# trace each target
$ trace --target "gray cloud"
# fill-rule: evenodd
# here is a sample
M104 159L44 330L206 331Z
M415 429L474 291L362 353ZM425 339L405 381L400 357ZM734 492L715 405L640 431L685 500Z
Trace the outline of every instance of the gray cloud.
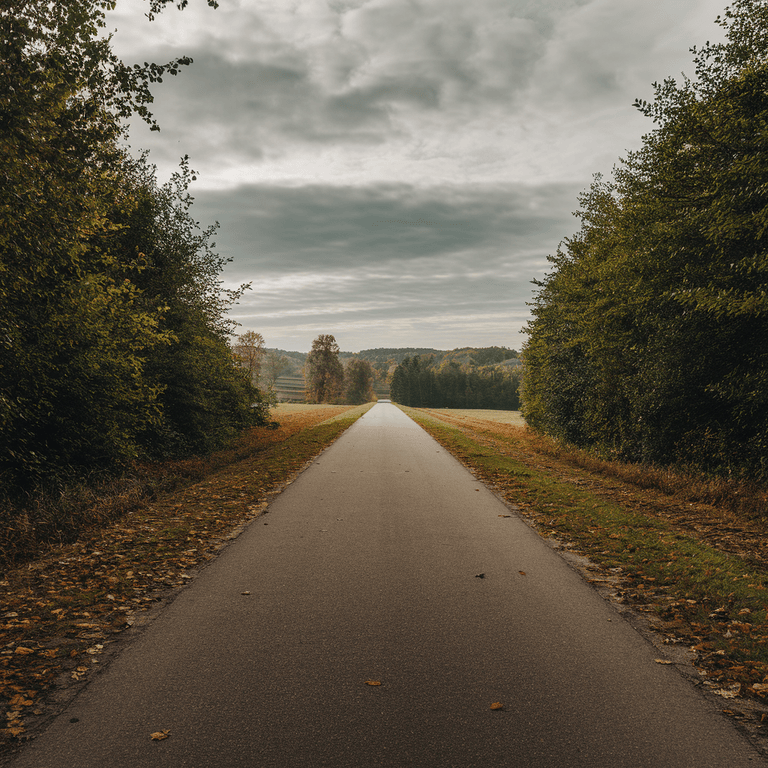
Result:
M194 215L204 223L220 220L219 251L233 260L224 275L229 285L252 280L254 288L233 313L245 328L261 331L270 345L307 350L318 332L334 333L344 349L374 346L453 346L502 343L518 347L532 292L530 280L545 273L548 255L579 226L570 214L594 172L606 172L651 126L630 106L635 97L651 97L651 82L690 68L689 47L719 35L712 22L726 0L645 0L308 0L223 0L217 12L198 2L179 14L169 10L150 25L144 20L145 0L119 0L115 46L126 61L165 61L184 54L194 57L193 67L156 88L155 112L163 130L157 135L135 127L132 143L149 149L163 179L186 153L200 173Z
M249 185L222 191L204 190L196 194L195 215L205 221L218 218L222 227L218 241L228 256L240 255L231 273L243 278L254 263L258 263L260 270L269 274L303 270L309 264L321 264L324 269L345 268L363 262L394 263L416 259L443 258L497 250L502 255L517 251L527 251L540 245L544 236L550 240L563 227L572 226L570 214L562 215L568 201L574 201L576 189L571 185L475 185L420 188L404 184L381 184L364 187Z
M574 224L567 205L578 191L570 185L442 187L423 189L401 184L384 184L362 188L309 186L295 187L251 185L225 191L205 191L196 196L195 216L207 222L215 212L221 215L218 252L234 259L225 273L230 285L252 280L253 288L232 314L243 326L261 331L269 344L284 346L289 338L305 349L319 332L333 332L346 349L369 346L370 333L385 334L396 327L400 343L418 346L419 328L430 328L430 338L442 337L448 346L497 343L492 339L502 333L505 345L520 346L519 332L525 321L532 279L542 277L547 256Z

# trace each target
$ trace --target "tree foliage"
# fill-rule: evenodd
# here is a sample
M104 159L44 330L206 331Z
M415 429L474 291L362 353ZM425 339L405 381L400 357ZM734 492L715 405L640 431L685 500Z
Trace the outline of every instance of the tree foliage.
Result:
M360 404L369 402L375 399L373 389L375 378L373 367L368 360L353 358L347 363L344 373L344 399L347 404Z
M639 149L621 163L610 182L599 178L580 199L581 232L565 241L551 261L555 269L539 284L525 352L524 413L529 424L557 437L627 459L663 463L678 462L716 473L768 478L768 136L768 5L764 0L736 0L718 21L728 33L725 42L694 49L696 78L678 83L671 79L655 86L655 101L636 104L656 124Z
M263 337L260 333L253 331L249 331L236 337L233 347L233 351L240 364L247 372L250 380L255 383L259 380L262 366L266 353L265 342Z
M281 354L276 350L270 350L265 354L261 370L261 379L267 391L272 391L276 384L277 380L284 372L288 370L291 364L289 358L285 355Z
M393 401L412 407L424 407L517 410L520 406L519 395L519 374L517 370L496 366L479 368L469 365L462 366L454 360L446 360L436 368L431 357L406 357L393 373L390 388L390 395Z
M333 335L321 334L314 340L305 364L306 394L307 402L326 403L335 401L342 394L344 378L344 370L339 358L339 348Z
M201 231L190 215L188 188L193 176L186 163L168 185L159 186L145 160L130 158L120 146L124 118L135 112L152 125L150 86L192 61L185 58L163 65L125 66L111 51L109 38L101 35L106 11L115 6L108 0L62 3L28 0L0 5L0 476L5 490L28 490L45 480L113 472L141 456L211 449L240 427L263 417L258 394L233 363L227 341L226 311L244 289L223 293L218 276L224 263L212 250L212 229Z

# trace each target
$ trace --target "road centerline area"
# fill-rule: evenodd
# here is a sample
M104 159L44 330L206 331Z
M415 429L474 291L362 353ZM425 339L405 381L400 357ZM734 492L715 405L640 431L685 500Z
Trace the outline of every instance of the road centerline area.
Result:
M12 765L16 768L94 768L254 766L457 766L572 766L734 767L761 764L760 756L742 736L672 668L655 664L653 649L519 518L408 417L391 404L377 404L329 448L175 600L136 643L122 653ZM165 731L168 738L153 740L150 735Z

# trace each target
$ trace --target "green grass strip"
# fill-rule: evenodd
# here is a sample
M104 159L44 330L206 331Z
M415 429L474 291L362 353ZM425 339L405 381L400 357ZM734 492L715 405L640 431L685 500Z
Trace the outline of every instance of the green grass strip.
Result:
M404 411L458 458L473 469L485 480L501 489L508 501L521 507L534 518L542 536L554 535L570 540L583 555L606 568L619 568L650 593L662 593L666 605L677 600L686 619L708 632L714 647L727 650L730 657L768 664L768 574L742 560L674 530L665 520L618 505L503 454L496 447L486 446L457 429L417 410L403 407ZM727 616L746 626L730 632L717 617L710 617L711 612L726 607ZM500 436L494 436L497 441L513 443Z

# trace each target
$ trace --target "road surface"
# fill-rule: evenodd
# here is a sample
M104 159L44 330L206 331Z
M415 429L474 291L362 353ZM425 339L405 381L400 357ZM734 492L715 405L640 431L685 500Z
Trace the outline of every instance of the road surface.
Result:
M427 434L393 405L379 403L329 448L172 603L156 621L72 702L44 734L28 746L12 768L169 768L440 767L735 768L762 764L760 757L722 715L671 668L653 662L658 653L532 531ZM166 730L169 738L153 742L149 734Z

